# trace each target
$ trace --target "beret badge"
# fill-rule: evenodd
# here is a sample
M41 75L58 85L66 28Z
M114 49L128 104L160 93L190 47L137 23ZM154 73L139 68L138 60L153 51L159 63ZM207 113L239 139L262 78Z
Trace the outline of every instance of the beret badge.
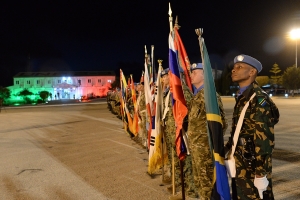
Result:
M237 60L239 61L243 61L244 57L243 55L239 55L238 57L237 55Z

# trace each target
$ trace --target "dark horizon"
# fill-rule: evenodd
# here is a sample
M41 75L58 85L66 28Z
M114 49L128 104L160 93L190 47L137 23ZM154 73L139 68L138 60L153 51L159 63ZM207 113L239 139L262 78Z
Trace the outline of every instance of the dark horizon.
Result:
M116 71L121 67L125 73L133 73L135 81L139 79L143 68L144 58L144 44L150 53L151 45L155 46L155 59L162 59L164 68L168 67L168 38L169 30L168 1L139 2L111 1L98 1L43 1L17 2L5 1L1 3L1 24L2 30L0 34L0 64L1 72L0 85L5 86L12 85L14 75L20 72L67 71ZM292 28L300 27L300 2L295 0L277 1L268 0L261 2L242 2L238 1L222 2L210 1L189 3L178 0L170 0L173 20L178 16L180 28L179 32L187 51L191 63L200 62L200 53L195 28L204 28L204 37L213 68L222 69L230 64L235 56L242 53L256 58L262 63L264 68L260 75L268 75L272 65L276 62L283 71L288 67L295 64L295 42L288 38L288 33Z

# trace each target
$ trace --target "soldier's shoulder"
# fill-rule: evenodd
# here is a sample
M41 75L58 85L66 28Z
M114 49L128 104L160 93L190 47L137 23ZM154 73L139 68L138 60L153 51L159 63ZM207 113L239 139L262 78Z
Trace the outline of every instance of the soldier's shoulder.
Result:
M255 85L254 88L253 88L256 95L257 103L263 107L269 105L270 105L270 98L268 94L261 88L259 86Z

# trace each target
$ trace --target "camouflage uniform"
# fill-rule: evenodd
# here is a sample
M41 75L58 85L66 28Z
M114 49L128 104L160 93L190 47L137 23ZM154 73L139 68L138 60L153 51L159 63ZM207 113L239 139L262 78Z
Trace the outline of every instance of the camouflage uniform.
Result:
M131 92L129 96L128 94L127 105L127 107L130 114L133 119L134 114L134 110L133 99L131 94Z
M174 162L176 174L175 172L175 188L179 187L180 185L180 181L179 183L180 177L180 165L179 160L177 156L175 156L175 152L172 153L173 144L176 138L172 136L174 135L175 137L175 130L176 132L175 122L174 118L172 114L172 106L170 106L171 96L169 96L169 100L168 105L166 105L166 101L165 103L167 97L169 93L169 88L168 88L164 91L163 96L163 110L165 113L166 106L168 107L168 111L165 116L162 122L164 129L164 137L166 145L167 152L168 158L168 167L170 172L172 172L172 164L171 166L172 161L172 157L174 157Z
M112 109L110 101L112 100L110 98L112 93L110 90L107 94L106 99L107 101L107 105L110 112Z
M146 123L146 109L145 94L143 90L138 97L137 102L139 117L139 127L138 134L142 144L144 145L144 142L145 144L147 138Z
M205 107L204 96L204 90L203 88L194 96L189 105L188 126L188 138L192 159L193 172L195 185L202 200L206 200L211 198L211 194L213 187L213 163L209 145L208 141L207 128L207 124ZM223 124L223 132L225 132L227 127L227 122L225 118L225 115L222 102L220 96L217 94L218 101Z
M111 110L113 114L117 114L116 111L117 96L117 92L113 92L112 94L111 92L110 99Z
M226 145L227 148L231 148L233 135L241 112L245 104L247 103L254 92L257 93L253 100L249 103L249 107L247 108L234 155L236 166L236 177L232 185L233 191L233 199L241 199L245 200L260 199L259 196L258 191L254 185L254 181L255 175L265 176L266 174L269 182L267 189L267 199L274 199L272 188L272 154L274 147L274 125L279 121L279 112L276 106L266 93L254 82L237 98L233 113L231 137Z
M170 164L172 161L172 157L174 157L175 177L175 188L181 187L181 180L180 161L176 153L175 138L176 134L176 126L175 121L172 110L172 97L170 96L168 104L169 110L167 113L163 123L165 128L164 130L167 149L168 157ZM187 196L192 197L194 198L198 196L198 195L195 189L193 173L192 172L192 160L190 155L187 155L184 161L182 162L184 166L183 167L183 171L185 183L184 185L186 193ZM191 99L191 91L190 93L186 86L183 86L183 90L186 98ZM165 109L165 101L166 97L169 92L168 88L164 93L164 97L163 101L164 107ZM172 153L172 148L173 150L173 156Z

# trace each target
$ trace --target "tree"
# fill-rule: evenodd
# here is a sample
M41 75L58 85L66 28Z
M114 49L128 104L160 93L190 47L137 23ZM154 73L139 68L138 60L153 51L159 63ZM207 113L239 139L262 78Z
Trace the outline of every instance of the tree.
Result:
M287 89L292 90L292 96L294 96L294 90L295 90L300 88L300 68L297 68L294 66L290 67L288 67L286 71L284 73L282 77L282 82L283 86Z
M275 63L270 71L270 72L275 74L272 76L271 74L270 79L271 79L270 82L274 87L275 89L275 94L276 94L278 86L280 85L278 84L283 84L280 81L282 76L280 75L276 75L278 74L282 71L281 70L278 65L278 64Z
M115 80L111 85L112 90L113 89L118 88L120 88L120 77L117 76Z
M5 102L6 100L6 99L10 98L11 94L11 92L8 88L0 86L0 98L1 102Z
M43 101L44 103L45 101L49 96L49 92L47 91L41 91L40 90L39 95Z
M25 89L19 93L19 96L22 96L23 98L26 102L26 103L30 103L30 98L27 97L34 94L27 89Z
M269 77L267 76L258 76L257 75L256 80L258 83L258 84L260 87L268 84L269 82Z

